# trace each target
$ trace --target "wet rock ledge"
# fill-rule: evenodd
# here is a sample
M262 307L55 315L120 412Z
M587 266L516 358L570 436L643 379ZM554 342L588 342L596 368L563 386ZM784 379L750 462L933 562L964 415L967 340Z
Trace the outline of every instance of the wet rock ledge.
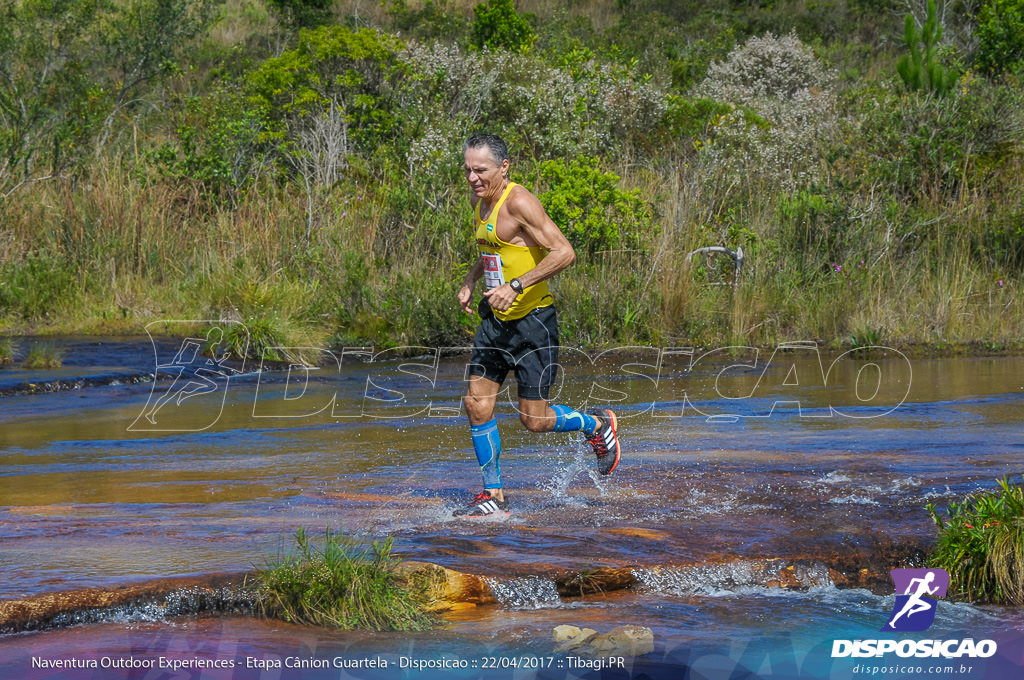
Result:
M428 611L441 612L487 605L517 606L518 598L578 598L625 590L657 592L667 595L699 595L708 591L747 586L800 589L828 586L843 588L868 588L882 593L892 589L888 571L893 567L912 566L921 559L920 549L910 546L864 562L843 558L744 559L692 565L586 569L534 576L500 579L458 572L433 563L408 561L396 565L396 576L425 602ZM191 577L167 578L109 588L88 588L0 601L0 635L103 622L162 621L183 616L254 615L257 608L252 571ZM524 588L536 590L537 583L544 586L539 592L523 593Z
M160 621L182 616L227 614L251 614L255 603L251 591L244 586L252 574L228 573L193 577L167 578L108 588L90 588L41 594L17 599L0 600L0 634L4 634L60 628L83 624L117 621Z

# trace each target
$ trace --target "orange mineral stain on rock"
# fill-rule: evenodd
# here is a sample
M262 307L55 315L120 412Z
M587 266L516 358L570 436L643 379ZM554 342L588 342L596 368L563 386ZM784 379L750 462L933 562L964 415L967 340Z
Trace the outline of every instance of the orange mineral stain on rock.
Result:
M641 528L622 527L605 529L606 533L642 538L650 540L661 541L667 540L671 536L666 532L657 530Z

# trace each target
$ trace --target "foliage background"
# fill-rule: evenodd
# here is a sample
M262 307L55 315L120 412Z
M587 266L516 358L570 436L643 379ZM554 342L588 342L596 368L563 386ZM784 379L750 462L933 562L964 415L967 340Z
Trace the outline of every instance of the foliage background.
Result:
M1024 265L1022 23L1024 0L940 1L933 11L943 30L930 58L957 77L945 92L910 88L897 73L897 62L915 48L905 42L905 21L921 27L929 15L925 0L781 0L773 2L630 0L487 0L87 0L0 0L0 328L5 333L136 333L151 319L242 319L271 345L466 345L476 322L455 305L455 291L474 255L461 161L461 143L470 133L487 129L505 136L514 155L513 176L535 191L580 251L579 263L554 281L566 342L588 345L620 343L761 344L810 339L833 345L976 343L987 349L1020 347L1024 324L1020 287ZM727 259L687 258L690 251L709 244L744 249L747 264L738 278Z

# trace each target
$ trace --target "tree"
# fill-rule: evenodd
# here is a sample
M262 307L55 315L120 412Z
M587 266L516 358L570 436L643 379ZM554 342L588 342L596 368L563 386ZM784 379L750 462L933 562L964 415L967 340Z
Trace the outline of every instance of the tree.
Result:
M910 89L931 91L941 95L949 91L957 78L956 74L938 61L937 48L943 33L943 28L937 19L935 0L928 0L927 14L924 24L919 28L915 19L911 14L906 15L904 40L910 52L900 58L897 63L897 70L904 82Z
M93 125L92 102L95 92L88 73L88 35L97 18L98 4L95 0L4 0L0 10L0 177L5 178L8 185L23 182L42 175L59 173L67 156Z
M214 0L128 0L123 9L109 13L101 26L101 43L105 49L105 60L113 65L114 80L110 85L111 108L104 121L96 149L101 150L108 140L115 118L125 109L139 103L138 94L143 85L177 70L176 58L186 44L207 27L213 16Z

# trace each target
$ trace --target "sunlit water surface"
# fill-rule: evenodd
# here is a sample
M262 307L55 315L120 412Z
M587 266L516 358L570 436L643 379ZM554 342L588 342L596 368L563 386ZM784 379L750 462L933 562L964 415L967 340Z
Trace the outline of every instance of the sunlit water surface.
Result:
M65 367L47 372L1 367L0 371L0 599L91 586L113 586L154 577L252 569L290 547L294 529L342 531L368 539L392 535L396 554L498 579L604 566L634 568L641 576L656 567L749 562L771 558L800 559L904 543L927 545L935 531L923 505L943 506L969 492L994 486L997 477L1024 473L1020 424L1024 408L1024 361L1019 358L908 360L897 352L838 357L802 346L771 354L611 352L595 362L568 352L556 400L575 406L611 403L618 413L624 460L611 477L600 477L577 434L530 434L521 428L507 391L499 411L503 479L514 511L507 519L459 521L451 513L478 490L479 474L459 405L465 357L340 355L340 366L257 372L254 366L220 368L199 357L173 382L178 341L128 341L66 340ZM757 656L779 646L813 646L825 627L833 637L879 630L893 597L856 589L839 590L824 576L800 592L782 591L715 570L646 578L642 591L567 602L538 593L450 617L445 632L401 638L416 649L550 648L550 629L563 622L600 628L634 622L654 629L660 654L707 659L723 654ZM143 621L130 618L96 626L0 639L0 658L23 659L31 650L130 647L150 650L191 638L235 646L235 653L267 654L285 647L323 652L357 647L398 653L394 637L332 634L246 619ZM1017 610L949 605L936 625L994 634L1024 626ZM137 382L159 362L163 367L158 382ZM59 384L61 391L39 392L46 384Z

